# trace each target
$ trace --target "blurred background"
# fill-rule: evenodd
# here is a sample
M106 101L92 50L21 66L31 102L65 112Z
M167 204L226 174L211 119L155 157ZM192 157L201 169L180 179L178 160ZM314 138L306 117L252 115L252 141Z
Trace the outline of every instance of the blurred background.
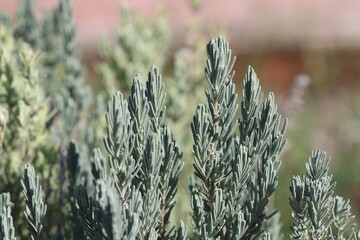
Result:
M134 68L145 76L152 64L161 65L167 83L166 87L171 105L168 110L170 117L169 124L173 125L175 137L183 148L186 164L181 183L180 192L186 192L186 178L192 171L191 160L191 133L189 125L198 101L204 101L204 91L207 87L203 75L205 64L205 43L218 34L225 35L229 41L234 55L237 59L235 64L237 91L241 93L242 80L248 65L252 65L257 72L265 92L274 91L282 115L289 118L290 124L287 133L288 142L286 150L282 157L282 165L279 175L279 183L273 203L275 208L280 210L283 223L283 231L287 233L291 222L290 209L288 202L290 180L292 175L305 173L305 164L312 149L322 149L332 156L331 170L337 183L336 192L351 200L354 214L360 215L360 135L360 29L357 24L360 20L360 2L355 0L344 0L340 2L321 0L314 1L258 0L162 0L133 0L129 1L111 0L74 0L74 15L77 28L77 41L83 64L87 72L87 81L95 90L109 92L119 88L126 91L127 85L123 81L130 81L134 70L127 74L122 70L147 55L148 59L144 61L145 69L138 65ZM13 17L18 4L16 0L0 0L0 12L6 11ZM58 0L37 0L37 14L40 19L46 10L57 4ZM191 100L180 96L183 92L192 94ZM177 208L187 208L185 200ZM185 116L186 122L181 123L177 120ZM127 65L121 65L124 58Z

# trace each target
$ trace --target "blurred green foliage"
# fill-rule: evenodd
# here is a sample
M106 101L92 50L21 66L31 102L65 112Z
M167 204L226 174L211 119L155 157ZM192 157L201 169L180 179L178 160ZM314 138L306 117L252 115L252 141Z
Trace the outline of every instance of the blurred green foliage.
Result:
M100 50L101 56L105 61L99 65L99 70L107 92L110 94L114 93L118 89L122 89L128 92L132 84L132 80L136 72L142 74L147 74L150 66L155 65L162 69L166 60L170 37L170 33L167 19L163 11L158 13L155 21L151 21L144 16L128 9L125 5L122 5L120 10L121 22L121 26L117 28L116 37L117 45L112 44L108 41L104 41Z
M76 33L76 28L73 22L73 8L70 0L61 0L54 9L48 9L43 18L38 20L35 13L36 7L34 0L20 0L17 11L16 18L13 22L6 14L2 14L2 40L10 43L2 45L5 58L13 53L14 59L10 59L17 76L21 74L28 74L22 78L28 78L29 86L19 80L9 85L15 89L8 87L10 92L5 92L3 99L17 105L20 110L10 105L12 111L19 112L18 123L30 128L22 130L14 124L14 113L8 114L7 129L3 123L1 127L8 131L19 131L23 136L14 132L10 138L15 142L5 145L21 148L13 151L9 175L0 174L9 177L8 181L18 183L19 177L12 177L12 171L19 173L24 161L29 162L36 160L32 165L45 183L45 202L50 203L45 225L52 225L57 227L49 231L57 231L57 237L61 237L66 231L65 217L69 209L68 197L66 187L68 183L66 165L67 154L66 149L71 139L79 141L80 160L83 166L77 180L85 185L91 181L89 157L94 146L99 144L105 125L103 114L105 110L105 102L100 95L94 96L89 87L85 83L85 72L81 64L75 41ZM32 145L37 145L41 139L46 156L35 155ZM14 188L18 194L13 194L11 184L7 184L0 190L11 192L11 196L19 196L20 188ZM20 140L26 137L27 131L30 139L26 141ZM31 106L28 111L24 106L23 102ZM25 237L27 231L21 231L20 236ZM33 57L26 52L32 52L30 48L34 49ZM15 215L22 211L16 207ZM23 45L27 46L27 51L23 50ZM43 132L39 132L39 127L43 127ZM13 49L22 49L19 53ZM6 75L14 73L5 71ZM8 39L12 39L14 47ZM18 158L16 154L22 154ZM5 87L2 91L8 90ZM37 106L42 106L44 110ZM18 203L22 201L14 201Z
M15 40L9 30L0 25L0 122L1 133L0 170L0 192L10 192L12 200L15 204L13 216L16 220L15 226L22 226L22 218L23 214L21 210L22 202L20 194L21 190L20 180L21 174L19 171L25 163L30 163L38 169L44 179L50 179L52 172L49 159L55 154L55 148L49 144L50 136L49 132L46 128L46 124L49 118L49 106L42 88L40 85L39 70L39 55L33 52L29 45L19 40ZM25 234L19 228L19 235ZM46 186L48 191L50 186Z

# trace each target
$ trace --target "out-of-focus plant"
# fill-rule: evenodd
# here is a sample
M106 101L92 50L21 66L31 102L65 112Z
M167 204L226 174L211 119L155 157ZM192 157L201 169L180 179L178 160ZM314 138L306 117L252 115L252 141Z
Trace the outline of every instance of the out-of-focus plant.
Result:
M78 130L85 127L81 125L81 121L87 117L86 112L89 108L92 96L90 88L84 84L84 71L81 65L76 48L77 48L75 41L76 29L73 20L73 11L72 6L69 0L62 0L57 8L54 10L52 15L47 15L50 19L52 16L53 25L52 27L56 37L60 44L54 47L58 48L58 60L56 65L48 69L50 72L56 70L55 79L51 78L47 81L48 85L60 83L61 88L49 87L53 92L49 92L49 95L55 94L54 105L59 112L57 122L53 128L58 129L63 129L63 135L58 136L64 141L64 137L77 139L79 137L77 133ZM50 51L44 54L49 55L54 51ZM51 41L51 36L46 40ZM44 29L44 34L47 34ZM44 64L49 62L44 61Z
M16 16L16 21L15 38L19 38L28 43L34 49L38 49L40 42L40 22L37 20L35 11L36 7L34 5L34 1L30 0L20 0L18 6Z
M66 199L67 169L66 163L67 153L66 149L71 138L79 142L80 160L83 166L78 177L84 184L91 182L90 165L87 160L91 153L91 149L101 141L99 133L105 128L105 121L100 117L105 111L105 104L101 96L93 97L90 88L85 84L84 71L81 65L75 41L76 28L73 22L73 8L70 0L61 0L55 8L47 11L41 20L37 19L35 12L36 7L34 1L28 0L20 0L15 22L4 21L9 29L14 29L15 38L26 41L30 46L38 52L37 59L41 90L44 92L42 101L51 111L46 120L46 128L48 132L47 146L54 146L58 153L49 155L41 169L37 165L33 165L41 176L50 171L57 171L57 180L49 180L45 188L45 200L49 201L55 198L58 202L58 206L50 205L48 212L49 219L46 224L58 223L56 227L62 231L56 236L60 238L65 233L64 222L66 222L64 218L70 207ZM50 190L47 186L51 184L58 184L58 188ZM31 94L37 94L34 90ZM63 209L60 213L58 208Z
M135 73L139 73L143 75L147 73L151 65L155 65L163 69L167 54L170 36L170 32L167 19L164 12L160 12L154 21L149 20L145 16L130 10L123 4L120 11L121 21L121 26L118 28L116 37L117 45L112 44L108 41L103 42L100 53L104 61L99 66L99 70L105 85L106 90L110 94L114 93L119 88L128 93L132 84L132 79Z
M48 157L55 152L49 143L50 136L45 126L49 116L49 107L43 91L40 85L39 72L39 55L34 53L28 44L14 39L11 32L4 27L0 26L0 122L1 127L0 138L1 142L0 161L0 192L10 192L15 206L12 216L16 219L20 219L21 213L20 209L21 205L20 197L21 187L19 183L20 177L19 169L25 162L30 163L40 170L42 175L45 179L49 177L51 170L48 166L49 162ZM16 222L16 225L21 224L21 222ZM23 234L22 230L18 234Z
M169 220L174 208L179 176L183 167L182 154L168 126L164 123L166 95L163 81L158 68L152 67L145 83L140 74L136 75L127 101L119 91L112 95L108 103L106 117L107 126L104 141L106 152L96 147L90 160L93 192L89 192L78 179L81 169L87 165L80 162L80 152L76 143L70 143L66 155L68 178L67 192L59 195L60 202L68 199L67 223L57 224L57 235L48 234L50 226L46 220L48 205L43 197L40 179L31 165L25 164L21 182L25 201L24 213L31 239L47 240L56 236L60 239L88 239L92 240L133 239L201 239L247 240L252 239L282 239L278 214L267 208L270 198L278 183L277 172L280 166L279 158L285 143L284 135L287 122L282 123L272 92L264 99L256 73L250 66L243 82L243 90L239 108L232 72L233 61L227 41L222 37L216 37L208 43L205 75L210 87L206 91L207 105L198 104L191 127L194 139L193 152L195 159L193 166L196 178L190 186L192 197L192 235L187 236L187 229L181 221L177 228L172 227ZM323 152L315 151L310 159L305 177L293 177L291 188L292 197L290 201L295 222L293 228L293 239L360 239L360 233L355 230L349 202L338 196L333 196L334 184L328 173L328 160ZM15 209L9 198L9 193L0 193L0 239L14 239L18 229L12 217ZM241 119L235 120L237 110L241 111ZM1 124L1 131L6 133L6 124ZM66 230L63 236L59 233Z
M61 0L56 7L45 12L43 19L37 19L35 12L36 6L33 0L20 0L16 17L13 26L15 30L14 37L28 42L33 49L39 50L39 56L41 80L41 85L50 100L51 108L55 115L47 125L52 131L52 139L54 143L62 146L66 146L71 138L81 141L90 140L84 145L88 145L91 141L96 142L94 132L79 131L86 128L94 115L90 110L90 106L97 105L96 109L101 108L100 98L93 98L91 90L85 83L84 74L84 70L81 65L75 41L76 33L76 28L73 22L73 9L71 0Z

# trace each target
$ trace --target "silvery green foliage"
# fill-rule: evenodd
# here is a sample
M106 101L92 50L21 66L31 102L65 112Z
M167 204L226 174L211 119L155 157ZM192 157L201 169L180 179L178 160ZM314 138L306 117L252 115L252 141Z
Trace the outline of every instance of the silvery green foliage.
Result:
M39 47L40 35L39 23L36 17L34 2L34 0L20 0L19 3L17 10L16 19L15 37L24 40L24 41L29 43L33 48L34 49L38 49Z
M13 193L20 190L19 182L21 174L18 169L25 159L39 167L44 166L44 160L45 150L49 150L48 141L49 137L46 128L46 123L49 112L45 97L39 82L39 66L37 56L26 43L14 39L10 31L2 26L0 26L0 68L1 84L0 82L1 130L0 138L1 144L0 176L1 182L0 191Z
M51 156L55 166L49 168L57 169L59 175L57 179L58 186L57 191L51 191L52 195L57 194L58 208L63 210L54 214L58 209L49 208L49 218L56 223L58 231L58 238L62 238L70 232L75 232L75 236L79 237L76 226L73 230L69 230L68 222L72 224L72 221L65 221L65 217L74 204L70 199L74 190L66 187L67 181L72 182L77 182L77 178L81 178L83 183L89 182L86 176L89 176L90 166L85 164L93 144L97 138L93 133L93 128L92 124L97 121L97 116L93 116L89 111L91 97L91 91L84 83L84 77L83 70L78 55L75 40L76 30L73 20L73 8L70 0L61 0L57 6L45 13L43 19L38 21L37 25L32 27L37 28L41 37L36 45L29 43L42 52L39 57L41 68L41 72L42 86L46 94L49 98L52 112L52 116L50 120L47 124L48 130L51 134L51 144L56 146L59 154ZM79 141L80 162L81 168L78 175L73 179L67 179L65 174L67 165L66 162L67 156L66 147L71 138ZM32 8L35 9L35 5L34 1L28 1ZM102 129L102 124L97 124L98 129ZM25 3L28 0L21 0L20 5ZM68 193L66 190L72 191Z
M61 49L60 62L62 63L64 74L60 75L64 78L57 80L62 82L62 88L55 100L56 107L59 109L63 124L62 126L65 130L66 136L71 136L81 117L81 113L85 111L90 102L91 96L90 90L88 87L84 87L83 71L77 55L75 40L76 29L73 23L73 9L70 0L62 0L54 12L54 27L60 38L62 50Z
M76 187L78 184L78 178L80 171L80 155L78 147L76 143L72 141L69 145L67 151L67 155L66 162L68 173L68 181L67 198L69 202L69 206L70 210L68 212L67 221L70 227L70 231L64 233L68 239L84 239L85 237L83 231L78 227L80 223L76 213L77 213L76 201L75 197Z
M10 28L11 26L11 19L9 14L5 12L0 12L0 25L2 25L7 28Z
M358 239L359 232L356 233L354 229L355 224L351 221L355 218L350 212L351 208L348 200L344 200L341 196L334 196L334 191L335 183L332 182L332 176L328 174L329 157L327 157L325 152L321 152L320 149L312 152L309 161L306 165L306 175L292 177L290 190L291 192L290 204L292 208L292 216L295 222L291 228L293 232L290 236L294 239Z
M241 108L242 118L239 122L240 137L239 142L240 146L246 146L248 161L239 165L236 169L244 169L237 172L236 176L246 178L250 177L247 181L248 185L245 203L245 219L250 224L245 235L247 239L253 235L257 235L262 232L264 221L277 212L267 213L266 206L277 185L278 181L276 174L280 166L280 162L279 158L286 141L284 138L287 120L281 126L281 117L277 112L277 106L275 102L273 93L269 93L268 97L262 101L262 94L258 79L253 69L249 68L244 80L243 98L241 104ZM252 171L248 175L246 170L248 166ZM241 188L241 184L237 188Z
M60 217L57 222L58 239L118 240L123 239L170 239L187 240L187 229L181 220L177 228L170 225L169 218L173 208L179 174L183 166L182 155L170 130L164 123L166 95L161 75L156 67L152 67L145 84L140 74L136 74L127 101L119 91L111 97L107 105L106 121L107 125L104 141L105 150L96 147L93 151L90 162L91 168L90 188L82 185L81 170L84 166L80 159L81 147L71 141L67 153L61 152L59 180L65 186L60 186L59 203L63 204L67 198L69 209L66 213L71 229ZM259 80L250 66L243 82L244 87L240 104L241 119L235 120L238 108L235 86L232 82L233 77L231 51L224 38L218 36L207 45L208 60L205 72L210 88L206 91L207 105L198 105L191 128L195 142L193 149L196 180L191 184L193 228L195 239L249 239L278 240L282 238L280 231L279 214L268 211L266 207L278 181L276 174L280 164L279 158L285 143L284 136L286 121L282 126L272 92L263 100ZM294 224L292 238L299 239L360 239L360 232L355 232L349 201L333 194L335 185L328 173L328 159L324 152L314 151L306 168L308 174L292 178L290 203L293 209ZM33 167L26 163L22 183L26 206L25 214L32 239L47 239L44 229L44 218L48 208L42 199L42 190ZM7 192L0 195L0 240L16 239L11 212L13 205ZM26 62L16 61L21 66L20 71L4 71L11 69L6 62L7 57L17 57L6 47L0 55L4 79L31 80ZM4 133L9 116L7 111L0 111L0 140L6 139ZM69 19L68 1L64 0L58 9L65 11L56 18ZM64 35L72 38L73 28L69 27ZM16 46L5 37L3 46ZM20 102L4 95L5 100L15 104ZM33 91L25 96L42 96ZM64 181L66 166L68 182ZM29 120L23 113L22 121ZM28 55L20 54L22 61ZM9 175L9 171L3 171L5 176ZM49 23L50 28L57 26ZM15 160L12 154L11 163ZM29 127L29 123L21 125ZM239 134L235 133L238 127Z
M26 208L25 212L25 216L27 220L28 229L30 232L32 240L41 240L46 239L43 229L43 223L44 219L47 209L47 205L43 202L42 197L42 188L39 182L39 178L36 174L34 169L30 164L26 164L24 169L23 176L21 181L25 198Z
M13 207L13 205L10 201L10 194L8 193L3 193L1 194L0 195L0 239L3 240L15 240L15 229L13 225L13 220L11 215L11 211Z
M267 232L270 234L271 238L271 239L282 240L284 237L284 235L281 230L283 224L280 221L280 213L276 213L273 217L266 221L266 225L265 227Z
M166 104L167 108L166 113L166 120L184 153L183 160L188 163L186 171L190 171L192 158L191 153L192 144L191 135L186 130L193 115L193 110L190 106L198 103L200 98L204 99L201 93L206 83L202 81L203 69L201 61L203 56L199 49L203 50L203 45L200 41L192 39L191 43L185 45L188 46L178 51L172 56L168 54L169 38L171 32L168 25L168 20L163 11L156 15L154 19L150 19L142 14L128 8L123 4L120 10L121 25L116 33L116 45L108 41L103 43L100 52L103 59L98 68L107 93L111 93L120 88L126 97L131 93L132 79L135 72L144 73L148 71L148 68L152 63L162 69L165 67L167 69L164 79L167 91ZM172 215L172 219L176 219L186 208L190 211L187 201L178 202ZM187 186L185 178L181 177L179 190L181 194L187 194Z
M37 169L42 169L41 176L48 179L52 173L47 156L55 152L53 147L49 143L50 136L46 128L46 124L49 117L49 110L48 103L40 83L38 54L34 53L28 44L20 40L15 40L12 31L0 26L0 128L0 192L7 192L12 196L15 206L12 212L15 226L23 225L23 213L20 208L21 202L15 200L20 198L21 187L20 183L21 175L19 168L23 165L25 161L32 164ZM16 230L19 236L24 236L24 228Z
M42 20L38 20L36 24L32 24L31 28L35 29L40 35L39 41L30 44L41 52L39 59L40 63L41 84L44 91L49 98L52 112L50 120L47 124L48 129L51 134L51 144L56 146L59 150L58 156L54 157L56 164L54 168L59 168L59 181L60 189L59 207L66 206L69 201L65 201L66 190L63 186L66 182L65 174L66 166L66 147L71 139L75 139L78 143L78 148L80 156L81 168L78 178L87 186L91 180L90 167L88 163L88 159L92 148L100 141L99 132L104 131L105 121L100 120L99 116L105 112L103 101L101 97L93 97L89 87L85 86L84 71L80 62L75 41L76 28L73 22L73 9L71 0L61 0L55 8L45 12ZM23 5L29 5L28 11L31 12L36 7L34 1L20 0L19 9ZM19 31L19 37L28 40L25 36L26 32ZM96 110L90 111L91 106ZM60 223L62 221L58 220L56 222ZM92 97L95 101L91 102ZM21 18L19 14L17 18ZM50 210L50 215L53 211ZM35 15L34 13L28 15Z
M105 157L99 148L94 149L91 160L95 197L91 199L83 187L78 187L76 191L77 206L81 224L87 237L91 239L119 239L115 236L120 236L126 239L186 239L186 228L181 222L177 230L169 228L169 217L174 204L174 199L179 174L183 166L182 156L170 131L163 121L165 113L165 94L161 76L157 68L153 67L149 73L148 80L144 85L141 75L135 75L128 102L120 92L115 93L108 102L106 117L107 125L107 134L104 140L106 152Z
M139 232L141 222L139 218L142 210L142 201L139 192L134 189L126 200L122 200L118 194L113 191L112 186L100 179L97 183L97 188L96 199L92 200L87 194L85 189L81 185L76 188L75 195L77 200L78 214L81 219L80 223L84 230L86 239L92 239L96 240L105 239L135 239Z
M102 45L100 53L104 60L99 66L99 71L101 75L108 93L113 94L116 89L121 89L125 90L126 95L132 86L132 79L136 71L144 75L148 71L148 67L155 63L161 70L166 60L166 55L169 43L170 30L168 25L168 21L163 13L157 15L155 20L153 21L138 13L129 9L122 3L120 10L121 24L116 33L117 44L112 44L106 40Z
M105 126L105 122L100 120L100 116L105 112L102 96L94 96L89 87L85 85L84 71L81 65L75 41L76 33L76 28L73 21L73 7L70 0L61 0L56 8L51 13L46 15L42 27L42 48L46 53L42 59L42 63L44 67L43 75L46 80L44 84L48 90L48 95L52 97L52 102L54 109L58 114L53 118L50 126L54 142L60 146L60 151L64 151L65 147L70 139L75 139L78 143L78 147L80 158L80 177L82 182L88 188L88 184L91 180L90 167L88 163L88 159L95 144L99 143L101 138L99 132L103 131Z
M242 120L234 121L238 106L235 85L231 82L234 75L232 71L233 62L228 44L223 37L216 37L207 46L207 67L204 72L211 88L206 91L208 105L198 105L192 125L192 129L195 143L193 149L195 157L195 174L200 181L191 187L192 194L193 226L197 239L253 239L258 237L262 234L266 240L269 234L264 234L264 220L270 218L273 213L268 213L266 209L267 203L277 184L277 172L280 164L279 157L285 143L283 136L285 131L285 123L280 130L281 120L276 107L272 92L263 102L261 96L261 90L257 76L250 66L245 77L243 94L241 104ZM235 126L239 126L240 136L235 135Z
M33 49L41 51L40 60L42 85L46 95L50 97L53 112L57 113L48 124L51 130L54 143L61 145L64 149L70 139L76 137L80 142L87 141L81 148L86 148L87 145L91 145L98 140L91 128L87 131L83 130L84 126L90 125L97 120L98 115L92 122L90 119L93 115L89 111L92 95L89 87L85 85L84 76L84 71L80 62L75 41L76 32L76 28L73 22L73 8L71 0L61 0L55 8L45 12L43 19L38 20L35 13L36 5L34 0L19 0L18 12L14 26L16 28L15 35L29 43ZM83 135L74 134L80 130ZM85 149L83 151L86 152L89 150Z

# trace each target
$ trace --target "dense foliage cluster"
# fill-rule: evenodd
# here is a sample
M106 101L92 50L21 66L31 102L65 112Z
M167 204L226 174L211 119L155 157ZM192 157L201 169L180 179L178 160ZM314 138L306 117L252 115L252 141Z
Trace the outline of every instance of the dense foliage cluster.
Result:
M174 239L184 235L183 224L178 231L168 229L169 217L174 204L173 199L175 195L178 177L183 165L178 147L169 129L163 122L165 111L164 103L165 99L164 87L158 68L152 67L146 85L139 74L135 78L128 101L126 101L121 93L115 93L108 102L106 118L107 122L107 136L103 139L107 153L105 157L99 148L94 149L91 161L92 165L93 182L95 189L95 196L92 200L81 186L75 190L77 209L81 217L78 221L86 231L85 236L89 239L120 239L122 235L127 239Z
M237 109L237 96L232 79L234 75L232 68L233 62L228 44L222 36L212 40L207 46L207 66L204 72L211 88L206 91L208 106L198 105L192 126L195 144L193 150L195 157L195 174L201 182L192 186L192 201L194 230L196 235L199 239L251 239L255 236L267 234L263 222L274 214L267 212L266 207L271 195L274 191L278 181L276 174L280 164L279 158L285 143L284 136L286 124L281 127L280 120L272 93L267 98L261 102L262 94L258 79L253 69L250 66L244 80L244 87L240 110L242 114L242 119L234 121ZM234 133L237 127L241 135L237 136Z
M14 175L19 175L19 166L25 159L35 165L44 160L43 151L47 146L49 136L45 131L49 110L42 88L40 86L38 57L26 43L20 41L16 41L8 30L0 25L0 69L1 87L0 91L1 121L1 177L5 184L13 184Z
M49 106L42 88L40 85L39 72L39 56L31 49L29 45L21 41L15 40L12 36L11 32L2 26L0 26L0 116L1 120L0 181L0 192L9 192L15 207L12 213L19 225L23 223L21 188L20 182L21 174L20 170L25 162L30 163L41 171L42 178L50 181L52 170L49 166L49 160L55 152L55 148L48 144L50 138L50 134L46 129L46 124L49 117ZM49 181L47 187L51 188Z
M130 90L134 73L146 74L149 67L153 64L157 65L161 70L164 64L169 43L169 26L164 13L159 13L155 21L151 21L140 14L130 10L123 4L120 11L121 19L121 27L118 28L116 36L118 45L111 44L108 40L102 43L101 54L105 61L99 65L99 70L108 93L113 94L116 89L120 88L126 91Z
M4 13L0 19L0 240L30 239L34 240L61 239L119 240L124 239L175 239L180 240L191 239L248 240L252 239L279 240L283 238L279 214L271 205L271 199L278 183L277 173L281 165L280 157L286 143L285 134L287 120L280 117L273 93L263 94L255 70L249 66L244 79L241 97L236 93L233 68L234 60L228 43L221 35L207 43L205 77L209 86L205 93L206 104L198 104L191 125L193 137L193 176L190 181L192 228L187 227L183 220L171 221L174 211L180 173L184 167L184 156L175 138L178 131L171 131L170 125L180 121L181 115L165 107L182 106L186 112L191 106L181 105L183 93L190 90L180 84L170 87L170 93L176 95L168 101L164 82L159 68L152 66L145 80L137 71L143 72L153 60L159 45L155 37L165 38L168 33L162 25L155 24L153 30L143 29L144 19L136 25L143 34L139 39L153 39L138 47L128 33L129 21L135 16L122 9L126 26L119 31L120 48L107 45L103 49L107 62L99 67L108 84L116 79L126 78L123 87L128 93L113 92L106 105L102 96L95 96L90 89L84 86L84 74L75 47L75 27L72 22L72 8L69 0L61 0L58 6L46 14L41 21L36 18L32 0L21 0L15 24ZM306 175L293 177L290 188L293 223L291 239L360 239L360 232L356 228L349 201L334 194L335 184L328 172L329 160L323 151L313 151L306 168ZM175 62L175 78L183 80L186 64L180 53ZM165 54L160 54L160 64L164 64ZM104 121L98 118L106 107ZM98 141L100 132L103 137L103 146Z
M4 110L3 127L7 126L5 133L9 138L4 139L3 154L4 163L1 176L6 178L15 184L5 183L1 191L10 191L12 199L16 202L13 214L16 220L22 218L17 216L22 213L21 208L22 199L19 178L12 175L20 176L19 169L23 162L30 162L42 178L45 192L45 199L49 204L47 223L61 229L68 211L66 188L66 148L71 139L78 141L81 153L81 160L83 167L78 177L80 182L84 183L89 182L90 170L90 164L87 160L91 153L93 147L101 141L98 134L103 132L105 128L105 120L101 117L106 110L101 96L93 96L90 89L84 82L84 71L80 63L75 42L76 28L73 22L73 11L71 2L67 0L60 1L56 7L45 12L42 19L37 18L35 12L35 2L31 0L20 0L15 19L10 19L7 14L2 14L1 39L4 43L1 47L5 57L11 56L9 70L6 74L14 74L14 78L2 82L6 87L2 89L3 101L11 101L10 105L1 104ZM30 110L22 110L16 109L23 106L24 101ZM18 159L17 154L28 154ZM11 163L13 169L4 169ZM63 235L65 231L63 228L58 236ZM13 159L10 161L5 159L10 157L10 153ZM18 136L16 132L20 133L27 136ZM8 144L5 140L15 142ZM16 120L21 115L21 121ZM24 221L18 220L20 225ZM59 206L62 214L59 214ZM34 127L32 122L37 123ZM21 78L17 76L25 75Z
M313 151L306 166L306 175L293 177L290 189L292 196L290 203L293 210L292 215L295 221L294 225L291 228L293 232L292 237L296 239L360 239L360 232L354 232L355 223L351 223L355 216L351 214L349 200L345 200L340 196L334 196L335 183L332 182L332 176L328 174L329 157L327 157L325 152L318 151Z

